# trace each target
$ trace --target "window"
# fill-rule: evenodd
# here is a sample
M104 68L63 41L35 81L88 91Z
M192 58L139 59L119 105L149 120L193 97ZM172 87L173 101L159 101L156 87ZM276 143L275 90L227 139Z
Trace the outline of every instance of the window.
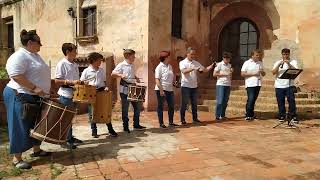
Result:
M83 36L92 36L97 34L97 29L96 12L96 7L89 7L91 8L87 8L83 9Z
M240 73L243 62L251 58L251 51L258 48L259 44L259 32L255 25L251 20L244 18L240 18L232 21L227 24L223 29L219 36L219 62L222 58L223 51L227 51L232 53L232 58L231 63L234 69L233 79L241 79Z
M245 61L251 57L251 51L257 48L258 47L257 40L257 33L256 28L250 23L245 21L240 24L240 41L239 39L240 48L239 52L241 60Z
M183 4L183 0L172 0L172 36L174 37L181 38L182 36L182 14Z

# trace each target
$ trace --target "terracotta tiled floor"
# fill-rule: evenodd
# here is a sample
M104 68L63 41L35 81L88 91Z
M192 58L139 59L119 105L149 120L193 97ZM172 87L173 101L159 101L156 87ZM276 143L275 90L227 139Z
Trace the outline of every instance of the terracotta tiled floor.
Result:
M122 132L122 123L118 120L113 122L114 127L119 133L119 137L115 138L108 137L105 125L99 123L98 132L101 136L97 139L92 138L86 115L77 116L74 126L74 135L78 138L84 140L84 144L79 146L76 150L70 151L51 144L43 143L43 149L55 151L50 160L33 160L34 169L42 169L40 179L47 179L51 175L45 170L49 168L48 161L52 162L54 166L62 168L62 173L56 179L92 179L96 180L103 179L139 179L143 180L160 179L168 180L191 179L206 179L210 180L233 179L255 180L260 179L320 179L320 129L317 128L318 120L305 121L300 124L301 132L281 126L275 129L271 128L279 122L275 120L258 120L251 122L247 122L242 118L236 116L220 123L215 122L211 113L200 113L199 118L204 122L200 124L189 124L175 128L159 129L156 112L143 112L141 116L141 124L149 127L144 131L133 131L129 134ZM177 111L175 121L179 123L179 116ZM191 116L187 113L187 121L191 122ZM113 114L119 119L120 114ZM129 123L132 125L132 115Z

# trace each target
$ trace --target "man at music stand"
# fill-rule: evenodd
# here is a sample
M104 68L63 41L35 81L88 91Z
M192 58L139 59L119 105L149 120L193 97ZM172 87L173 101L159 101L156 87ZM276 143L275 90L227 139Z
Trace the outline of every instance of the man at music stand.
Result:
M280 123L279 125L287 121L289 126L294 126L295 123L299 123L296 112L295 92L294 79L300 74L302 70L298 68L298 64L296 60L294 60L290 59L290 49L285 48L281 50L282 58L282 59L275 62L272 72L275 76L276 74L275 85L276 98L277 100L279 113L278 114L278 118ZM286 115L285 100L286 97L289 104L289 107L288 112Z

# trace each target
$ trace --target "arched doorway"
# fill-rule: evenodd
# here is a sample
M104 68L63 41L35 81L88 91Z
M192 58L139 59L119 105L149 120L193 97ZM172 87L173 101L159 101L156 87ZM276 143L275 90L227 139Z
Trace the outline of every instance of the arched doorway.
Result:
M234 67L233 79L242 79L240 75L241 69L243 63L250 58L251 50L259 48L259 31L255 23L250 20L246 18L238 18L231 21L224 26L219 36L219 49L218 53L219 59L222 59L222 54L225 50L232 53L232 58L231 62L233 69Z

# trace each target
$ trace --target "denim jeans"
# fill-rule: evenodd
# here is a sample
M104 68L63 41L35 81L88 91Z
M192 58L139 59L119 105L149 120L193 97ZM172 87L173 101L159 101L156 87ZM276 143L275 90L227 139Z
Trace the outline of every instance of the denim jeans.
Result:
M255 103L258 97L260 90L261 86L256 86L254 87L248 87L246 88L247 92L247 96L246 111L246 117L254 117L254 111Z
M197 88L195 88L181 87L181 99L180 116L181 122L184 122L185 120L185 112L190 98L191 102L192 110L192 115L193 121L198 120L197 113Z
M168 106L168 112L169 122L170 124L173 123L174 109L174 92L172 91L164 91L165 96L160 96L160 90L156 90L155 92L156 92L158 102L157 111L159 123L160 125L164 123L163 120L163 103L165 99L166 99Z
M129 101L127 99L127 95L123 93L120 93L122 109L122 116L123 126L124 128L128 128L129 116L128 118L129 105ZM134 127L141 125L139 123L140 110L141 106L141 102L137 102L131 101L131 103L133 107L134 111L133 124Z
M88 113L90 125L91 126L92 134L97 134L97 127L96 123L95 123L92 121L93 117L92 112L93 114L92 109L93 111L92 106L91 104L89 105L88 106ZM106 127L107 126L109 132L113 130L112 123L110 122L111 123L106 123Z
M230 86L226 86L218 85L216 87L216 113L215 111L216 118L223 117L225 117L225 114L228 103L230 92Z
M287 87L289 88L275 88L276 95L278 106L279 113L278 115L280 119L280 117L284 117L286 116L285 99L287 96L287 99L289 106L288 114L290 118L295 117L296 117L296 105L294 92L292 87Z
M66 106L69 106L76 107L76 105L72 100L72 98L68 98L63 96L60 96L59 99L60 103ZM70 143L73 143L72 128L72 124L69 130L67 135L67 139L66 141Z

